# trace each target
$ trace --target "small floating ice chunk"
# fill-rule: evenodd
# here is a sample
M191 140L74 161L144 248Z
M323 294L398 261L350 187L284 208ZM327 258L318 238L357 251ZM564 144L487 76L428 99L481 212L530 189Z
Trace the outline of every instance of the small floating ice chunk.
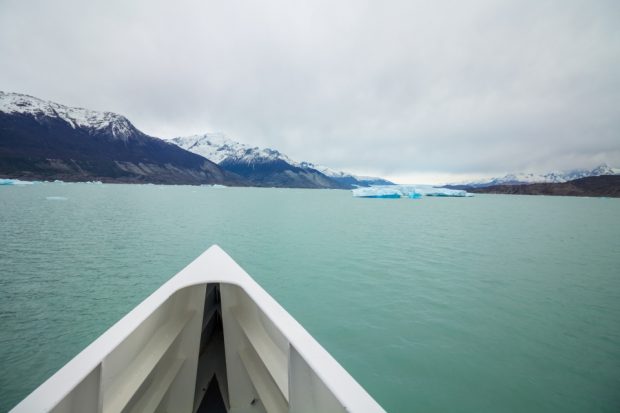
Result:
M46 200L59 201L64 201L68 199L68 198L60 196L50 196L46 197Z
M227 186L226 185L216 184L203 184L202 187L219 188L227 188Z

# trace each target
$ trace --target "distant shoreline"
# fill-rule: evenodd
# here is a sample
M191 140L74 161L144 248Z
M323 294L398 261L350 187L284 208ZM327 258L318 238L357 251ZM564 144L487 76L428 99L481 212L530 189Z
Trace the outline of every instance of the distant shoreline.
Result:
M565 196L582 197L607 197L620 198L620 175L604 175L577 179L572 181L561 183L540 183L509 185L497 185L479 188L471 187L465 189L469 192L486 194L531 195Z
M75 183L92 184L113 184L136 185L153 185L176 186L194 186L198 187L202 186L211 187L252 188L267 188L290 189L323 189L344 190L349 191L349 189L341 188L327 188L305 187L284 187L264 185L228 185L201 183L189 183L181 182L177 183L167 182L158 182L142 181L134 179L111 179L108 177L90 177L90 179L80 180L75 180L71 178L64 178L36 177L30 176L26 177L22 176L14 176L0 175L0 186L14 186L23 185L22 183L10 184L2 184L1 181L6 180L19 181L27 184L48 183L67 183L71 184Z

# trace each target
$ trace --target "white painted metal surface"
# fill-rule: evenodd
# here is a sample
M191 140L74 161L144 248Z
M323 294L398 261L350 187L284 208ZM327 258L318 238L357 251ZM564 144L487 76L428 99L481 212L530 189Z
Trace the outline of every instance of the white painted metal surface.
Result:
M196 412L204 395L205 388L211 377L216 377L227 411L234 413L257 412L384 412L372 398L289 314L219 247L213 246L156 291L69 362L13 409L12 413L55 412ZM224 358L214 348L222 348L222 337L217 335L205 345L201 339L216 312L222 325ZM218 308L208 306L215 293L219 294Z

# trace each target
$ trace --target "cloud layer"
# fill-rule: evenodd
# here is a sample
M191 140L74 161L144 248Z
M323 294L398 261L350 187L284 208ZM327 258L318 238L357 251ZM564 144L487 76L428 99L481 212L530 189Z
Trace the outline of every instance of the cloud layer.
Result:
M620 167L620 3L616 1L359 1L195 1L155 2L151 1L3 0L0 4L0 90L23 92L64 103L126 114L141 130L156 136L169 137L219 130L242 142L275 147L295 158L358 172L413 179L418 176L482 175L525 170L537 171L590 166L604 162Z

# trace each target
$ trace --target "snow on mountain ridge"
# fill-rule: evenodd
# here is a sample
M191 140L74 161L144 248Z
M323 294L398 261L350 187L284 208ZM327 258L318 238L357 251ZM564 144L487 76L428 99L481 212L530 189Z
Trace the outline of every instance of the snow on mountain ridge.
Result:
M369 181L383 181L383 179L378 177L356 175L342 171L338 171L322 165L319 165L308 162L301 162L300 166L305 168L309 168L317 170L327 176L333 178L354 178L355 180L364 182Z
M348 174L342 171L337 171L327 167L320 165L314 164L310 162L303 161L303 162L298 163L298 166L304 168L308 168L317 170L325 175L329 177L336 178L340 178L349 176L353 176L350 174Z
M8 93L0 91L0 112L11 113L11 114L18 113L32 115L37 119L41 117L45 117L60 118L69 124L73 129L80 128L89 128L97 130L109 130L115 138L126 140L137 131L127 118L112 112L100 112L77 107L70 107L53 102L44 100L28 95L16 93Z
M293 161L284 154L274 149L254 147L234 141L221 133L207 133L207 134L173 138L172 141L179 146L185 149L198 154L208 159L217 164L219 164L227 159L233 159L239 162L244 162L250 164L257 162L261 162L281 160L298 167L298 163Z
M542 174L528 173L516 173L508 174L502 177L465 182L455 185L480 186L502 185L519 184L542 183L562 183L573 180L592 176L611 175L615 175L620 173L620 169L611 168L606 164L602 164L592 169L577 169L565 171L555 171Z
M228 159L250 164L260 162L281 160L295 167L303 169L312 169L318 171L330 178L353 178L358 181L364 182L383 180L380 178L354 175L343 171L337 171L327 167L304 161L299 162L292 159L275 149L254 147L233 140L221 133L206 133L206 134L175 138L171 140L182 148L198 154L218 164Z

